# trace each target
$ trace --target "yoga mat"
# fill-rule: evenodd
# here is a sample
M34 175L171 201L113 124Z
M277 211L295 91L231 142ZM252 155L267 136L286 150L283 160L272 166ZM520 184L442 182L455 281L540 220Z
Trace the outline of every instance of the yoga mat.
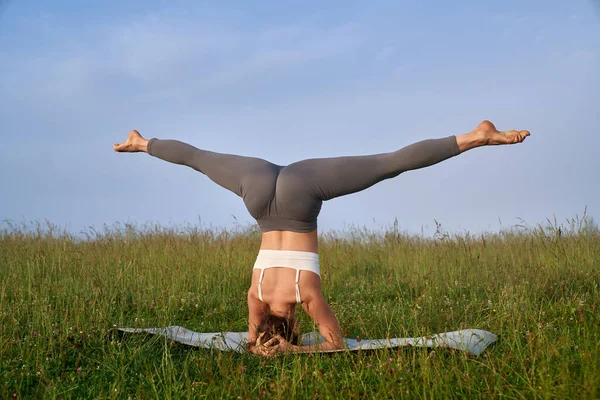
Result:
M323 351L328 353L337 352L367 350L410 346L434 348L439 347L446 347L466 351L473 355L478 356L491 344L497 340L497 336L493 333L477 329L466 329L457 331L435 334L436 335L414 338L366 339L361 340L345 338L346 349ZM169 326L160 328L118 328L121 332L134 333L146 333L160 335L172 340L186 345L204 348L211 348L223 351L234 351L240 353L246 352L245 346L247 341L248 332L219 332L203 333L195 332L179 326ZM323 342L322 336L317 331L301 335L300 339L301 345L314 345Z

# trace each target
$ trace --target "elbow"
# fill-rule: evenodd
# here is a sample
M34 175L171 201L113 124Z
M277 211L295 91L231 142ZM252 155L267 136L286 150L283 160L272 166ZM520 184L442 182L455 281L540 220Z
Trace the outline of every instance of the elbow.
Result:
M343 342L336 342L338 343L333 343L333 349L336 350L344 350L346 348Z
M336 340L337 341L330 341L326 342L325 346L323 346L323 350L343 350L346 348L345 344L341 339L340 341Z
M337 334L339 335L332 335L332 337L328 340L329 344L333 350L342 350L346 348L345 340L341 334Z

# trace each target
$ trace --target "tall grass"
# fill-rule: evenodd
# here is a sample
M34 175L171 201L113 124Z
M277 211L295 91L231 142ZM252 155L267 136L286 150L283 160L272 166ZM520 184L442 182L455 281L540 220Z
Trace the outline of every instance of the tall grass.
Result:
M465 398L493 397L522 398L600 398L600 236L597 230L585 228L578 219L563 227L554 222L538 226L494 234L456 236L439 233L432 239L408 236L393 228L383 233L360 230L320 236L320 249L324 292L339 320L345 336L369 338L419 336L465 328L480 328L499 334L499 341L478 358L451 349L402 349L328 355L284 355L268 361L251 355L188 348L159 337L118 335L114 326L142 327L180 325L198 331L247 331L247 308L245 300L253 263L260 243L260 234L254 230L231 232L214 230L127 226L90 232L79 238L51 227L8 227L0 232L0 397L5 398L215 398ZM299 311L302 331L313 331L311 321Z

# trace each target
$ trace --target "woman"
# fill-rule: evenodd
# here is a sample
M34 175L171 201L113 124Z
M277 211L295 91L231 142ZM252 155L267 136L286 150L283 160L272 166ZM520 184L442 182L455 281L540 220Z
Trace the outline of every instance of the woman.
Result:
M130 132L126 142L112 146L116 152L144 152L169 162L188 166L208 176L211 180L242 197L249 212L257 221L262 233L262 241L253 271L251 286L248 292L249 324L248 348L255 354L270 356L283 351L297 352L342 349L344 345L339 323L324 297L321 290L317 237L317 219L323 201L363 190L385 179L395 177L402 172L430 166L471 149L482 146L521 143L531 134L526 130L498 132L491 122L483 121L477 128L466 134L417 142L394 152L367 156L343 157L304 160L285 166L276 165L262 159L217 153L198 149L182 142L171 140L145 139L135 130ZM325 341L315 346L298 346L293 343L297 340L294 315L296 303L301 303L304 309L314 321Z

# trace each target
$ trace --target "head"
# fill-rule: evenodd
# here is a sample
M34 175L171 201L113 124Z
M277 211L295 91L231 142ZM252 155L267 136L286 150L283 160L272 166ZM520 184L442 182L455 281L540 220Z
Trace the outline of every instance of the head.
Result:
M296 323L294 317L283 317L272 315L269 313L266 314L257 330L258 335L265 333L261 340L263 343L267 341L271 338L278 335L281 336L290 343L296 345L299 343L299 337Z

